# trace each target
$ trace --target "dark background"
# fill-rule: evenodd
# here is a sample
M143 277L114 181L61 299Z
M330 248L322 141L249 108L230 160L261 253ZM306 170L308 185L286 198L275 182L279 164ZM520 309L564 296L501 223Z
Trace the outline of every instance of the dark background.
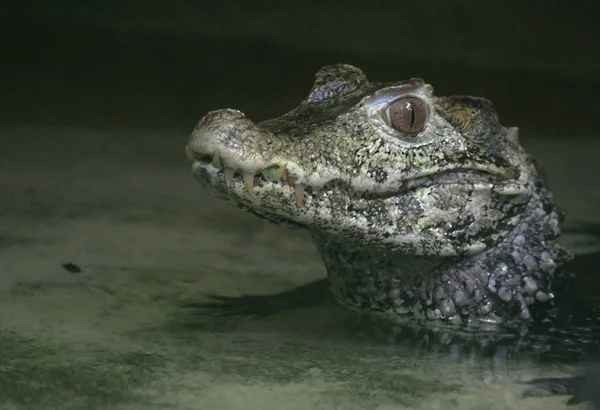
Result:
M0 118L3 124L13 124L189 130L207 110L228 107L242 109L255 121L280 114L296 105L308 94L315 71L324 64L344 62L360 66L372 80L398 80L419 76L434 85L438 94L476 94L493 100L505 125L516 125L537 135L584 137L596 132L597 96L600 89L600 29L593 1L525 1L329 1L325 0L211 1L175 0L153 1L38 1L3 1L0 10L1 59L0 70Z

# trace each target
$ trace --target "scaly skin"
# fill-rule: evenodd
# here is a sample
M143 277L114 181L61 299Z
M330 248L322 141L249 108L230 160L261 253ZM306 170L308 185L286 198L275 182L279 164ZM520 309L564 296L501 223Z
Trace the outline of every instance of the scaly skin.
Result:
M190 137L186 149L195 177L218 197L271 222L283 222L309 229L326 266L332 290L338 302L348 307L386 315L395 320L409 318L459 324L477 328L535 320L538 305L551 307L556 267L571 257L558 243L562 216L535 161L519 145L517 128L502 128L490 102L480 98L465 96L436 97L431 86L418 79L393 83L370 83L359 69L345 64L321 68L308 98L284 116L259 123L250 122L240 111L228 109L213 111L201 119Z

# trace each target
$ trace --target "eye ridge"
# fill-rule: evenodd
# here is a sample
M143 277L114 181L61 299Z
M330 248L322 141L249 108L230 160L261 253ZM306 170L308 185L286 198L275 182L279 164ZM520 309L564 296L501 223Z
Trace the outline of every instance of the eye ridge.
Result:
M401 133L413 136L419 133L424 129L427 122L429 113L428 112L426 103L416 96L404 96L393 101L388 107L388 116L391 127Z

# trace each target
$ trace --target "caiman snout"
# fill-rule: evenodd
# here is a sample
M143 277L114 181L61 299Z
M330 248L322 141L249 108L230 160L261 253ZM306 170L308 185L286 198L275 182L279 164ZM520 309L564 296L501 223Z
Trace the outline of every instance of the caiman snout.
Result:
M198 155L213 155L217 153L227 156L227 152L232 152L238 160L243 153L244 141L256 126L252 121L246 118L244 113L238 110L232 109L222 109L209 112L200 120L190 135L186 148L186 153L191 160Z
M289 177L288 162L278 158L266 147L274 149L278 152L282 142L273 138L272 134L245 117L241 111L230 109L223 109L210 112L201 119L189 138L185 151L188 158L193 163L191 172L196 173L198 168L205 169L209 166L215 173L215 179L223 178L226 187L231 187L232 181L238 177L242 180L247 191L252 194L256 184L262 185L266 181L293 187L298 206L303 202L304 187L298 180L294 180ZM293 162L290 168L294 168Z

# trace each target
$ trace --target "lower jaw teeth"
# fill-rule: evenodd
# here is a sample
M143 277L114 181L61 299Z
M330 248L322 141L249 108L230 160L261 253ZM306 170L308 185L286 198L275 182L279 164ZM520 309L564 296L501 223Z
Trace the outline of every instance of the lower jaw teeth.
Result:
M279 183L282 179L284 175L286 166L285 165L275 169L269 169L261 171L261 173L264 179L270 178L275 183ZM298 207L302 206L304 202L305 185L303 184L293 183L293 180L289 179L285 179L290 183L288 185L294 189L295 202ZM253 194L254 186L255 174L247 172L242 173L242 179L245 187L249 194ZM233 181L235 173L235 169L226 167L223 170L225 182L227 186L231 185Z
M299 207L303 204L304 186L305 185L299 184L295 184L294 189L295 187L295 201L297 206Z
M249 193L252 194L254 187L254 174L248 173L244 173L243 176L243 180L246 188Z
M230 168L226 168L224 169L224 173L225 181L227 186L230 186L232 182L234 174L234 169Z

